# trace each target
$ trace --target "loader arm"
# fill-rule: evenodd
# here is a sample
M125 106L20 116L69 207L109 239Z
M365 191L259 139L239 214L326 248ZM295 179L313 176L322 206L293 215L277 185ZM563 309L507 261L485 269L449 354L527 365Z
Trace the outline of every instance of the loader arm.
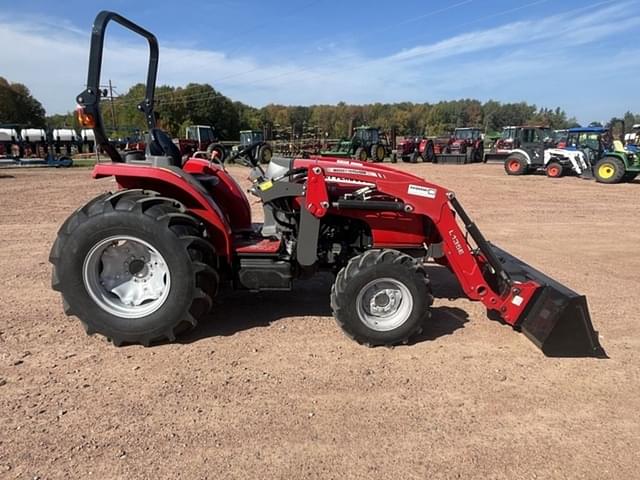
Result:
M453 192L409 174L392 170L383 166L363 165L357 162L344 162L341 166L323 159L296 161L296 166L307 166L313 181L306 186L305 207L312 215L323 216L327 211L326 182L357 182L375 186L376 191L397 200L393 202L371 202L371 206L381 210L381 203L388 203L386 210L394 206L410 215L427 217L435 227L441 240L434 251L440 252L434 259L446 264L456 277L462 289L469 299L481 302L504 322L521 331L547 355L565 357L587 356L606 357L591 322L585 297L573 291L487 241L479 229L465 211ZM354 208L353 203L332 199L330 209ZM367 209L367 200L359 202L358 208ZM426 231L424 241L428 242L430 238Z

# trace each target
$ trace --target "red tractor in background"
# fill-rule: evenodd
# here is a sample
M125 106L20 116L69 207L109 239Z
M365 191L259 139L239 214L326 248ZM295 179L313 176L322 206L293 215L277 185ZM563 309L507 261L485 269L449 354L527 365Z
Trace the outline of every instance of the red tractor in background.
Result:
M484 304L493 317L524 333L549 356L605 356L590 319L585 298L488 242L452 192L419 177L386 166L338 158L273 158L263 170L255 153L258 144L250 145L231 155L247 164L252 185L250 192L264 207L264 223L252 222L251 207L240 186L217 159L183 158L168 134L156 128L153 108L158 56L157 40L151 33L113 12L100 12L93 26L87 87L77 98L80 124L94 130L96 141L108 154L113 162L96 164L94 178L114 177L118 190L99 195L71 214L61 227L50 254L53 288L61 293L66 314L79 317L88 334L101 333L117 345L172 340L207 317L219 289L243 289L251 291L290 291L294 281L325 271L336 275L329 300L337 323L349 337L366 346L403 344L428 327L433 298L427 265L444 265L457 279L465 295ZM148 125L149 139L143 160L133 163L110 144L105 136L98 92L105 28L112 20L147 38L150 50L146 97L141 106Z
M437 138L434 142L434 146L436 155L443 155L447 154L460 155L465 155L466 159L466 163L480 163L484 162L484 142L482 132L479 128L468 128L456 128L451 136L447 138Z
M199 152L206 152L209 157L215 150L218 160L224 161L227 151L223 145L219 142L217 136L213 127L206 125L194 125L186 127L184 136L171 139L177 147L183 158L188 158ZM137 138L132 141L130 140L124 143L120 142L118 146L124 148L132 160L134 157L143 158L146 147L146 142L144 138Z
M188 157L192 156L195 152L201 151L206 151L209 155L214 151L216 151L221 161L223 161L226 153L225 148L221 145L213 127L208 125L195 125L185 128L185 137L172 140L178 147L182 155Z
M391 158L400 159L404 162L416 163L420 161L425 162L433 162L435 158L435 153L433 140L419 136L408 136L398 143L395 152L395 157Z

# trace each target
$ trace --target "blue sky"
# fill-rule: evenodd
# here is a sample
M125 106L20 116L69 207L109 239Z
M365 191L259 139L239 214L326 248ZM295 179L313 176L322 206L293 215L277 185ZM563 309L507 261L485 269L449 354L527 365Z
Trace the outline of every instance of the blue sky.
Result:
M391 2L316 0L283 1L225 0L206 2L157 0L153 2L115 0L86 3L74 0L62 2L26 0L4 4L0 10L0 76L27 84L51 114L73 109L74 97L84 86L91 22L99 9L111 9L123 14L157 34L161 47L160 83L183 85L189 82L207 82L233 98L259 107L269 103L303 104L347 102L358 103L407 101L424 102L465 98L525 101L548 107L560 106L583 123L610 118L630 110L640 113L640 98L635 88L640 70L640 48L636 44L636 34L640 29L640 0L524 0L517 2L502 0L403 1ZM144 78L146 53L143 41L114 28L109 31L103 80L112 79L120 93Z

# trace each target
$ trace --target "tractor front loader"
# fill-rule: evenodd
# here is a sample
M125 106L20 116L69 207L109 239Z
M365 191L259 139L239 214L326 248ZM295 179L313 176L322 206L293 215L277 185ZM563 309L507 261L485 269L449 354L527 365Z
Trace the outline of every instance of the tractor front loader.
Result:
M179 152L167 134L155 127L153 96L158 56L155 36L116 14L104 11L95 18L87 90L78 96L79 118L85 127L94 128L97 139L113 161L95 165L94 178L115 177L119 190L98 196L72 214L61 228L51 252L53 288L61 292L66 313L78 316L88 333L100 333L118 345L171 340L207 316L219 289L227 288L263 291L289 291L296 280L324 270L336 274L329 301L337 322L349 337L367 346L403 344L428 326L433 298L425 264L432 262L448 267L470 299L482 302L493 315L523 333L549 356L605 356L591 322L585 298L486 241L452 192L419 177L384 166L345 159L314 157L302 159L272 158L264 171L251 144L234 155L250 167L251 193L263 203L265 223L252 224L250 205L240 187L220 162L191 158L183 164ZM126 156L110 148L104 133L97 92L105 27L111 19L146 37L151 51L146 97L141 105L150 131L144 163L128 164Z

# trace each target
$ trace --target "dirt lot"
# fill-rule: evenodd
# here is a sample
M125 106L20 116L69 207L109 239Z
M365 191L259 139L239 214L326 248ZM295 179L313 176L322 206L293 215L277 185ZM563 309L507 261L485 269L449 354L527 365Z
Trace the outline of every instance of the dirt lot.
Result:
M48 253L58 227L77 205L114 186L111 180L91 181L88 170L0 170L0 196L0 478L338 478L506 478L637 479L640 444L640 325L637 298L640 274L638 206L640 183L606 186L571 178L553 181L543 177L507 178L499 165L450 166L402 165L453 190L492 241L588 296L592 317L610 359L549 359L510 328L488 320L481 305L464 300L436 299L432 323L413 345L391 349L365 349L345 338L333 320L328 306L329 278L299 284L294 294L236 294L219 299L215 315L179 343L152 347L115 348L101 338L87 337L76 319L64 317L59 296L50 289ZM456 282L439 274L435 294L448 298Z

